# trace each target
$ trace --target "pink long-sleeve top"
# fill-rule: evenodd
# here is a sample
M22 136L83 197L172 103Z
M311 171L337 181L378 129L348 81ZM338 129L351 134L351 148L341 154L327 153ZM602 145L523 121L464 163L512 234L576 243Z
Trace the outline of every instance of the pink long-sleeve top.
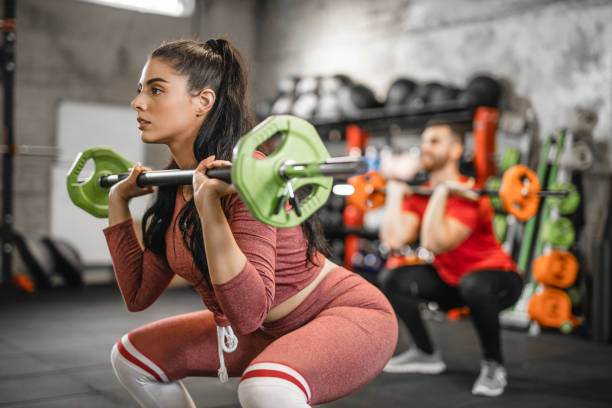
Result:
M270 309L294 295L315 279L324 262L323 256L317 252L317 265L308 262L306 257L307 245L301 227L285 228L276 228L255 220L237 194L223 200L224 210L235 239L247 260L241 272L228 282L210 287L203 278L202 272L197 268L189 251L184 245L177 217L180 209L186 204L179 187L177 194L172 222L166 233L166 257L162 259L148 249L143 250L135 233L132 219L109 227L104 230L118 284L128 310L139 311L148 307L164 292L175 274L180 276L190 283L201 296L206 307L213 312L218 326L230 325L241 334L250 333L261 327Z

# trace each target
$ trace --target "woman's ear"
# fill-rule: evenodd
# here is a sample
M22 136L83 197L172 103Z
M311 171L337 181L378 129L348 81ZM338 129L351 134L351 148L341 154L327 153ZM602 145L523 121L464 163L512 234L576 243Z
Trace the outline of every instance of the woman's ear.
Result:
M211 89L207 88L202 90L199 94L194 97L194 100L196 111L197 116L202 116L207 114L211 110L214 105L216 97L215 92Z

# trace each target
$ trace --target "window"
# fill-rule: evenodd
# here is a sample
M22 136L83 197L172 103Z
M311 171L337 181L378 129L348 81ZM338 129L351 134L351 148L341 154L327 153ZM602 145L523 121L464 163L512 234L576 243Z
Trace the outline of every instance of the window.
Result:
M149 13L165 15L176 17L188 17L193 14L195 7L195 0L81 0L88 2L107 6L127 9L144 13Z

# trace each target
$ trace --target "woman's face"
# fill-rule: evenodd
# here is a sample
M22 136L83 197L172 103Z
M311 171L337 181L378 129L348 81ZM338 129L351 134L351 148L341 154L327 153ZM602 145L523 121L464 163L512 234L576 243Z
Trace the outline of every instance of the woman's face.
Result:
M162 58L152 58L144 66L138 86L138 95L132 100L131 107L138 112L137 122L144 143L160 143L169 145L191 147L203 122L199 97L190 95L187 86L187 78L176 71L172 65Z

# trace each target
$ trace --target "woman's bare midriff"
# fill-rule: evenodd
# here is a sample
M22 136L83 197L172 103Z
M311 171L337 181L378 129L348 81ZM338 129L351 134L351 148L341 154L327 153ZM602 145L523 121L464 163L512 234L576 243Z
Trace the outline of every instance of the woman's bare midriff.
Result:
M318 285L331 270L338 267L338 266L326 258L324 265L315 279L300 291L288 299L272 308L263 322L268 323L273 322L281 319L286 316L298 307Z

